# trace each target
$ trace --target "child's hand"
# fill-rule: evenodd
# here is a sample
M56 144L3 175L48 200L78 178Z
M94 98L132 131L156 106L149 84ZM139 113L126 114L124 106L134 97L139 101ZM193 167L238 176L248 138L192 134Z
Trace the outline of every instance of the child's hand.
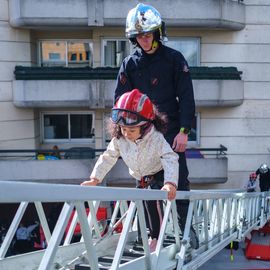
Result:
M177 188L176 190L176 188L173 184L169 183L165 183L163 187L160 189L163 190L168 191L168 199L171 200L175 199L176 195Z
M95 178L91 178L90 180L82 182L81 185L84 186L96 186L99 182L99 180Z

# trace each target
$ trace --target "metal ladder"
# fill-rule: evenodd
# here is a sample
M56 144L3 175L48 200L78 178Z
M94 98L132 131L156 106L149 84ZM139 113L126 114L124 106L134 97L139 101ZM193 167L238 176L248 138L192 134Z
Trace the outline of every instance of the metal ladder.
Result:
M6 203L19 203L19 206L2 244L0 248L0 269L7 270L19 269L24 270L31 270L72 269L76 270L95 269L156 269L196 269L206 262L232 241L240 241L253 229L262 227L270 218L269 193L248 193L237 190L211 190L207 191L199 190L187 192L177 192L177 200L190 200L188 214L185 229L181 232L178 225L175 201L166 200L167 192L157 190L146 190L127 188L85 187L74 185L50 184L44 184L24 182L0 181L0 205ZM11 256L7 253L18 226L28 206L33 201L48 245L42 250ZM148 243L148 236L142 200L149 200L162 200L164 204L164 215L156 250L150 254ZM96 212L101 202L109 202L116 201L114 210L108 223L107 233L102 234L96 216ZM64 204L53 231L50 231L43 204L48 202L53 203L60 202ZM192 249L189 239L191 224L195 230L199 243L199 249ZM72 237L77 223L79 221L82 235L80 241L72 243ZM137 234L137 218L140 226L142 242L141 244L136 243ZM69 220L74 209L77 209L64 239L62 240ZM115 229L120 223L123 225L121 233L117 233ZM85 207L86 201L90 210L87 216Z

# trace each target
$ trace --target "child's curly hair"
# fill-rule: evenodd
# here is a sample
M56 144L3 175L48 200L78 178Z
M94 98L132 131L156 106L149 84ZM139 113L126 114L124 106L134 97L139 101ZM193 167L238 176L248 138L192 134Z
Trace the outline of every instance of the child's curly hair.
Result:
M160 133L165 134L167 130L167 115L158 111L156 107L154 105L154 110L155 118L151 122L155 127L157 131L162 132ZM113 123L108 117L107 122L107 129L108 133L111 135L111 138L116 137L118 140L122 135L120 125ZM143 124L145 125L140 126L141 130L140 133L142 137L149 126L149 123Z

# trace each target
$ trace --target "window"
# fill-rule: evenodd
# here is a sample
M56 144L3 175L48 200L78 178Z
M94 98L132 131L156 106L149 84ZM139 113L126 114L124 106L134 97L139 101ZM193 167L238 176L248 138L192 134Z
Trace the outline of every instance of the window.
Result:
M191 146L196 146L200 144L200 138L199 134L200 128L200 114L198 113L196 113L194 118L191 124L191 128L190 133L188 137L188 145Z
M69 42L68 45L68 66L79 66L77 65L84 66L82 65L89 66L90 64L90 60L92 57L91 50L92 52L92 50L89 43L75 42Z
M56 60L54 61L59 61L61 57L60 53L49 53L49 60L51 61Z
M167 41L165 45L179 51L183 54L187 61L189 66L199 66L200 64L200 40L199 38L185 37L187 38L182 37L184 38L172 38Z
M41 114L42 131L43 141L46 142L53 142L57 141L68 142L82 141L84 140L88 142L94 142L94 117L93 113L79 113L54 112L47 113L45 112Z
M102 43L102 66L116 67L120 67L121 64L124 58L129 55L132 51L132 46L128 39L104 39Z
M104 140L103 144L106 148L107 146L111 140L111 136L108 131L107 129L107 125L111 115L111 112L104 112L103 115L103 136Z
M124 58L134 51L133 45L126 39L103 39L102 44L102 66L116 67L120 67L121 64ZM166 46L173 48L179 51L183 54L187 61L190 66L200 66L200 39L195 37L180 37L178 38L170 38L168 42L165 43Z
M75 41L77 40L69 41L42 40L44 41L39 41L39 53L40 57L39 58L40 66L62 66L75 67L92 66L93 58L93 46L92 42L86 41Z

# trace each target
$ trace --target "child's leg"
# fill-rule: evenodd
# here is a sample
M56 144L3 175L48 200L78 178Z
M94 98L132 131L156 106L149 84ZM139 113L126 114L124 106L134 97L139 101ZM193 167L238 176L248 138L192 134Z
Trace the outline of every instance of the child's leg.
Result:
M144 201L144 205L147 215L149 223L149 227L150 235L152 239L158 239L160 228L162 222L162 218L163 216L161 204L163 202L157 201L152 201L154 200L150 201Z
M149 225L150 235L153 240L154 238L158 239L160 228L162 223L163 215L163 206L162 201L157 201L152 200L154 201L145 201L145 207L147 212L149 223ZM159 172L152 176L154 178L153 179L150 184L150 188L153 189L161 189L163 185L164 181L164 172L163 170Z

